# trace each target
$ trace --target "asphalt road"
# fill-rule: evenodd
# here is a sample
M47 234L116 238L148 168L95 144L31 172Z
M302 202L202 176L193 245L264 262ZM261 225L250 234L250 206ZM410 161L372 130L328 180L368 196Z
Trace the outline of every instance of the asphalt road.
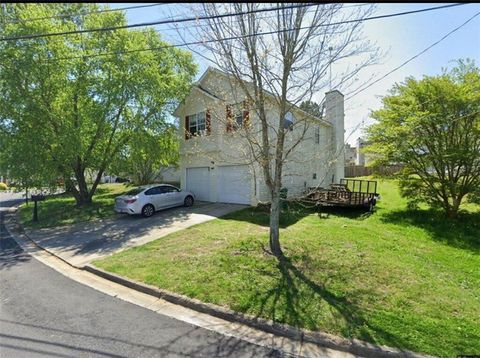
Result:
M69 279L25 253L7 233L3 225L3 214L0 210L0 357L201 357L281 357L281 353L243 341L200 328L156 313L102 293ZM15 198L1 193L0 200L0 207L16 204Z

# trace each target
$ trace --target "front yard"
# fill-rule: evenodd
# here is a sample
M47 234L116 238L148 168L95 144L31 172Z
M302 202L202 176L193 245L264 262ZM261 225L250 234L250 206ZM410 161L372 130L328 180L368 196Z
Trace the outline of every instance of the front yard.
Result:
M38 203L38 212L39 222L35 223L32 222L33 202L29 202L29 205L24 204L19 208L21 225L37 228L51 227L72 224L80 222L106 218L114 215L114 198L129 190L125 184L100 184L94 196L92 205L79 207L75 205L75 200L72 195L66 194L48 196L45 201Z
M303 210L292 211L282 218L281 241L288 260L281 265L266 252L268 240L268 215L261 209L249 208L168 236L143 246L127 250L95 263L100 268L172 291L239 311L312 330L320 330L339 335L446 357L480 352L480 209L470 204L469 212L463 213L461 221L450 223L434 212L426 210L408 212L394 182L382 181L379 188L382 198L372 216L351 212L330 211L321 215Z

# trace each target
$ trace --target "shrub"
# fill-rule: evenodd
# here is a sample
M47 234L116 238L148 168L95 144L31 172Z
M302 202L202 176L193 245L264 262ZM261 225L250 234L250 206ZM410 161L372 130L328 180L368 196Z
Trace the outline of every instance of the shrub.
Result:
M5 183L1 182L0 183L0 191L3 191L8 189L8 187Z

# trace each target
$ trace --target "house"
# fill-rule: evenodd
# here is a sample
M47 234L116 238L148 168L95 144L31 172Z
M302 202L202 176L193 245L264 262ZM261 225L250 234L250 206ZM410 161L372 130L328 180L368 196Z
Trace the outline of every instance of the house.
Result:
M351 166L355 165L357 157L357 154L356 147L350 146L351 145L347 143L346 145L345 143L345 165L347 166Z
M181 188L192 191L196 196L196 200L254 205L270 200L269 192L264 180L261 166L254 158L250 138L261 141L261 124L253 108L249 104L240 84L223 72L210 67L193 87L183 102L177 108L173 114L179 119L180 153L180 178ZM282 185L287 188L289 196L300 195L307 187L326 186L334 181L338 182L344 175L344 112L343 95L336 89L325 94L325 118L317 118L295 106L283 120L287 129L285 144L286 148L302 135L304 139L294 148L284 165ZM267 119L272 125L269 135L273 139L273 129L279 119L279 110L273 95L268 95L266 99ZM252 85L244 81L245 86Z
M85 178L88 183L92 183L95 181L99 171L87 169L85 173ZM103 173L100 180L100 183L115 183L117 176L108 174L109 173Z
M368 144L363 138L359 137L356 142L356 150L357 156L356 161L356 165L363 166L367 166L369 160L368 155L365 154L363 150L366 145L368 145Z

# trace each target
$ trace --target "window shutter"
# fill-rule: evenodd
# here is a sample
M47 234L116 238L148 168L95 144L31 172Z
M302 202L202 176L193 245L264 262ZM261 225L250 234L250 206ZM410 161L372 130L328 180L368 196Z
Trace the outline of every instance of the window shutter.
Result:
M246 100L244 100L243 103L243 126L245 129L249 128L250 124L249 106L249 102Z
M189 139L191 137L191 133L189 131L189 116L186 116L185 119L185 139Z
M227 105L226 108L226 130L227 132L231 132L233 129L233 122L232 107L231 105Z
M208 108L206 112L205 118L206 134L209 135L211 134L211 118L210 111Z

